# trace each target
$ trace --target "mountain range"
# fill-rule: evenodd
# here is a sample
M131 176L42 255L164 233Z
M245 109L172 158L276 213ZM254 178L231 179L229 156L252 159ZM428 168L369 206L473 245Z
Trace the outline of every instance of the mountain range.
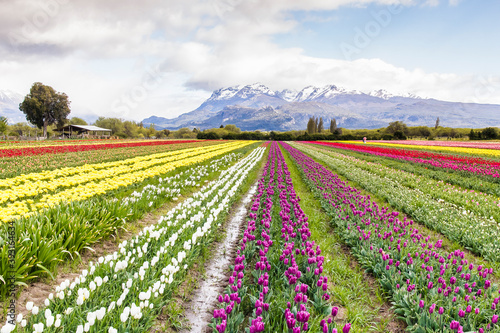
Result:
M154 124L156 129L169 129L173 130L185 127L205 129L217 127L221 125L234 124L243 130L282 131L305 129L310 117L322 117L327 128L331 119L335 118L339 127L354 129L365 128L370 129L384 127L393 121L403 121L410 126L434 126L437 116L442 126L480 128L491 126L500 126L500 105L451 102L419 97L413 94L392 94L382 89L375 90L367 93L356 90L349 90L333 85L321 87L308 86L299 91L288 89L274 91L262 84L257 83L250 85L240 85L216 90L196 109L171 119L155 116L144 119L142 123L146 126ZM20 94L6 90L0 90L0 116L8 117L9 123L26 122L25 115L17 108L24 97ZM83 118L90 122L96 120Z
M219 89L213 92L211 96L196 109L172 119L154 116L147 118L142 121L146 127L153 123L157 129L177 129L183 127L206 129L228 124L235 124L243 130L282 131L305 129L310 117L322 117L327 125L331 119L335 118L339 127L354 129L365 128L370 129L384 127L394 121L403 121L410 126L433 126L439 116L441 126L454 127L468 127L477 128L500 125L500 105L452 102L420 97L410 93L402 94L392 94L382 89L376 90L366 93L355 90L348 90L331 84L321 87L308 86L299 91L289 89L274 91L262 84L257 83L250 85L242 85Z

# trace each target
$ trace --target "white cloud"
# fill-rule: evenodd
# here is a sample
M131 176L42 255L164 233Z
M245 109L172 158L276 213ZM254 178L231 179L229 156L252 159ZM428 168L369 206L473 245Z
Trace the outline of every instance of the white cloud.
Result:
M428 6L433 7L438 6L440 2L439 0L426 0L426 3L425 1L424 6Z
M288 33L299 25L289 13L296 10L311 11L334 10L342 6L363 6L374 2L383 5L406 5L433 4L434 0L358 0L308 0L189 0L181 1L145 0L140 3L130 0L41 0L2 1L0 16L0 89L13 89L25 95L34 81L41 81L69 94L74 114L89 114L126 117L138 120L153 114L170 117L192 110L210 95L210 91L224 86L261 82L275 89L291 88L300 89L307 85L336 84L347 88L367 91L382 88L395 92L406 91L425 96L449 100L500 103L498 77L481 78L439 73L427 73L420 69L410 70L394 66L378 59L362 59L353 61L309 57L299 48L281 48L271 40L274 35ZM12 36L24 37L13 44ZM52 15L45 5L50 3L53 7ZM450 0L450 5L456 4L459 0ZM41 19L44 12L48 20Z

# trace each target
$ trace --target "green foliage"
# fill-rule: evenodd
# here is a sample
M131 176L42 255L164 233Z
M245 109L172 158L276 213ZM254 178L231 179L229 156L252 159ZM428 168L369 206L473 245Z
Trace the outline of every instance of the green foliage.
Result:
M98 127L109 129L111 129L113 134L118 133L125 133L125 128L124 124L122 120L117 118L112 118L100 117L95 121L94 125Z
M313 117L310 117L307 126L307 133L310 134L314 134L315 132L315 122Z
M473 140L477 139L477 135L472 128L469 133L469 140Z
M218 134L214 132L200 132L198 133L197 134L197 139L218 140L220 138Z
M394 138L400 140L406 140L407 138L403 132L398 130L399 131L394 132Z
M337 126L336 119L332 119L330 123L330 132L331 134L335 134L337 129Z
M227 131L234 133L241 133L241 132L240 128L236 127L236 125L230 124L229 124L224 127Z
M500 138L497 128L491 127L489 127L482 130L476 130L476 133L472 128L468 134L469 140L492 140Z
M171 136L172 136L175 138L196 138L196 135L198 134L191 132L193 131L186 127L184 128L182 128L176 131L171 132Z
M322 117L320 117L318 122L318 126L317 131L318 133L322 133L322 132L324 129L324 123Z
M69 121L69 124L74 125L88 125L88 123L84 120L80 118L76 117L72 117Z
M31 88L30 93L25 98L23 102L19 104L19 109L25 114L28 121L43 130L44 137L47 137L47 126L54 124L63 125L70 112L68 96L64 93L57 93L52 87L44 85L39 82L35 82Z
M277 141L289 141L293 140L293 138L291 134L287 133L280 133L272 131L269 136L270 140Z
M400 121L396 121L389 123L389 125L385 130L386 133L391 134L395 136L397 132L402 133L397 135L399 136L402 134L402 135L406 135L408 132L408 128L406 124L404 122Z
M431 133L430 129L426 126L417 126L415 127L409 127L408 130L408 136L413 137L428 137Z
M161 130L156 132L156 137L159 138L167 138L169 136L170 132L170 130L166 129L165 130Z
M36 128L33 128L26 123L16 123L16 124L8 126L9 127L8 131L10 136L17 136L15 137L24 136L38 136L36 135L37 133L35 132L38 132Z
M498 134L497 129L492 127L487 127L489 128L485 128L482 132L482 138L487 140L496 139L498 138Z
M0 134L4 134L7 130L8 126L8 120L7 118L2 116L1 118L0 116Z

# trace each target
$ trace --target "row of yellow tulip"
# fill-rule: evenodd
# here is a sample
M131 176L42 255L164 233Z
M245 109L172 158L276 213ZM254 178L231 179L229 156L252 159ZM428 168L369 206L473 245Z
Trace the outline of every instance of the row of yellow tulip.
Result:
M52 170L43 171L38 173L33 173L5 179L0 179L0 188L2 188L19 191L23 189L18 187L22 184L25 188L34 187L42 188L51 186L46 181L56 180L63 177L66 183L75 181L69 177L75 175L81 176L85 174L103 170L132 165L132 166L147 161L151 161L155 164L164 162L161 159L191 152L195 153L195 154L218 149L219 145L215 146L197 147L148 155L117 161L92 164L88 164L76 167L68 167ZM2 202L0 196L0 203ZM40 186L36 184L42 184Z
M438 146L422 145L394 144L396 143L379 143L375 141L373 142L367 142L368 145L383 146L395 148L414 149L422 149L430 151L438 151L454 153L463 154L483 155L487 155L496 157L500 157L500 150L494 149L471 148L467 147ZM363 144L358 141L342 141L342 143Z
M233 142L215 146L197 148L202 154L195 154L192 152L178 155L174 160L169 161L165 161L160 164L148 167L139 168L135 171L125 173L121 173L101 179L96 176L104 171L99 171L93 174L101 181L88 180L90 181L56 193L49 193L44 195L36 202L31 199L23 200L8 204L4 207L0 207L0 217L2 221L9 221L24 216L28 216L34 214L39 210L56 206L61 202L70 202L84 200L93 196L105 193L109 191L140 182L148 178L164 174L179 167L195 164L253 143L252 141L242 141L238 142ZM143 165L150 165L150 161L138 162Z

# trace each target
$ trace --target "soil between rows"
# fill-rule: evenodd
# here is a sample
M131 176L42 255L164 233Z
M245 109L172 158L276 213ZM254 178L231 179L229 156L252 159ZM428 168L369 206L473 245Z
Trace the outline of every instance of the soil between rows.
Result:
M212 317L212 311L218 303L217 298L227 284L228 279L231 273L229 267L234 260L236 255L237 245L244 227L244 223L247 212L257 188L257 181L238 204L237 207L230 217L225 227L226 232L225 237L221 242L214 244L213 249L212 257L205 266L205 272L203 280L193 294L193 298L189 301L183 304L185 311L185 317L189 323L190 329L180 330L184 333L191 332L212 332L207 326Z

